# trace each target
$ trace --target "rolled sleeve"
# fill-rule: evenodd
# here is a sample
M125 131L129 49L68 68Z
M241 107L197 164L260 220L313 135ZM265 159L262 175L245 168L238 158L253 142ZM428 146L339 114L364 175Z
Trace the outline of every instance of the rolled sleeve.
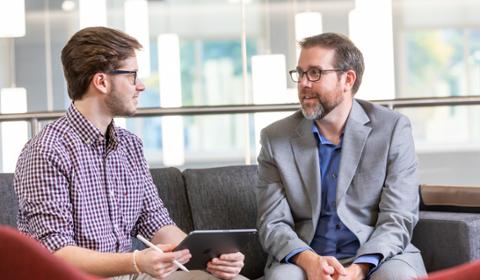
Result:
M34 148L29 152L27 157L20 157L14 180L14 186L19 202L19 207L21 212L19 216L18 226L19 230L31 236L39 241L52 252L69 245L75 245L74 237L72 211L72 206L69 200L68 184L62 170L59 158L53 152L41 148Z

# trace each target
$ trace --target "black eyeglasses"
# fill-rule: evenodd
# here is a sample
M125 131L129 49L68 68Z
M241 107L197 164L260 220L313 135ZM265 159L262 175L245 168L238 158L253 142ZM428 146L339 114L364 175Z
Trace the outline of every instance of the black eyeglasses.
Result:
M290 76L293 81L297 83L301 80L304 75L306 74L307 80L311 82L315 82L321 79L322 74L328 72L343 72L346 70L342 69L329 69L311 68L306 71L300 70L302 69L297 68L297 69L289 71Z
M108 73L116 75L117 74L133 74L133 85L136 85L137 74L137 70L131 70L133 71L127 70L113 70Z

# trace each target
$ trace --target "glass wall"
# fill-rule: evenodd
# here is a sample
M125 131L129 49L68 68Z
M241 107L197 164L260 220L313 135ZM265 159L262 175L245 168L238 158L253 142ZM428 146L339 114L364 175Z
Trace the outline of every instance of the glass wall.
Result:
M339 32L349 35L364 53L366 62L364 81L357 97L370 100L399 98L480 95L480 17L474 12L480 10L480 2L468 0L310 0L94 0L25 0L25 34L21 36L3 36L0 40L0 88L24 88L25 99L1 99L11 109L15 107L17 112L62 111L70 105L61 67L60 53L68 38L83 26L104 25L126 31L140 40L145 49L138 55L142 79L147 87L140 100L140 107L165 107L287 103L297 102L295 84L288 80L287 71L295 67L298 53L296 41L306 36L322 32ZM265 125L291 113L243 114L176 117L132 118L117 122L143 138L147 158L151 166L175 166L185 168L254 163L258 149L258 132ZM480 153L480 117L477 106L401 109L412 121L423 183L480 184L480 178L474 176L474 168L478 163L472 155ZM0 163L3 172L11 172L15 156L10 156ZM437 161L437 157L454 155L457 161ZM466 170L459 180L459 172L445 172L456 168ZM15 150L2 144L2 155ZM1 134L7 137L11 132L3 127ZM10 25L1 24L0 34ZM443 173L442 177L436 176L437 171ZM20 106L11 106L14 101ZM456 152L457 147L465 152Z

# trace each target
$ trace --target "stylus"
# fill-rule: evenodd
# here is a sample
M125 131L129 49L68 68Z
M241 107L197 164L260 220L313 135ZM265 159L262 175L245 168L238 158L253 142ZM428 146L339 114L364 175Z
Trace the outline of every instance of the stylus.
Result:
M138 236L137 234L137 238L141 241L146 245L155 250L161 253L164 253L161 249L149 241L139 234ZM177 267L186 272L189 272L189 270L183 265L176 260L173 260L173 262Z

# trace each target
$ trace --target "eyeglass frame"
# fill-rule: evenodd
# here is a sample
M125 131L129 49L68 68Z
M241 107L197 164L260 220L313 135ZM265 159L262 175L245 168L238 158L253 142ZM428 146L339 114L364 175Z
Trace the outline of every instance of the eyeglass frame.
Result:
M136 85L137 76L138 70L125 70L117 69L109 72L109 74L117 75L124 74L133 74L134 79L133 81L133 85Z
M320 80L324 72L344 72L348 70L344 69L321 69L316 67L312 67L307 70L308 71L303 71L302 69L298 68L291 70L288 72L290 77L292 81L299 84L304 75L306 75L307 80L311 82L316 82ZM318 79L311 79L309 76L308 72L312 70L317 70L319 71L319 75ZM298 77L298 80L295 80L293 76L294 73L297 73Z

